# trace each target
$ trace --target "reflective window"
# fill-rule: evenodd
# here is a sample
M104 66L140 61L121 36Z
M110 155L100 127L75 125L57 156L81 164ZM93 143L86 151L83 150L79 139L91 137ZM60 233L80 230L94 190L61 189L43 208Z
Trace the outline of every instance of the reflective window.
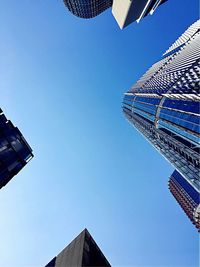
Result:
M157 107L152 105L146 105L142 103L134 102L133 105L134 108L139 108L137 109L143 110L153 115L157 114L156 113L156 111Z
M191 101L178 100L166 99L163 104L163 107L167 107L180 110L186 111L199 114L200 109L199 102Z
M160 98L156 98L144 97L137 96L135 99L135 101L144 102L145 103L149 103L154 105L158 105L161 99Z
M160 115L159 117L166 120L181 126L197 133L200 133L199 117L194 115L181 113L181 112L174 111L172 110L163 109L160 111Z

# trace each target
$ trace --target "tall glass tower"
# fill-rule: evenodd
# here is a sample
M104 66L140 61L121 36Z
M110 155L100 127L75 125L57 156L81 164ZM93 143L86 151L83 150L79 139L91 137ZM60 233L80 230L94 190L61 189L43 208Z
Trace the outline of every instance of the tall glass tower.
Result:
M110 0L63 0L65 5L71 13L78 17L83 18L87 18L87 19L95 17L103 12L108 8L112 7L112 13L116 20L121 30L130 24L135 21L139 22L142 19L149 14L153 14L158 7L162 4L168 0Z
M7 120L6 116L4 115L2 110L0 108L0 189L4 186L23 168L30 160L33 157L32 150L26 141L22 134L17 127L14 126L11 121Z
M200 199L198 190L189 183L179 172L175 170L171 176L169 180L169 189L172 194L180 205L186 214L192 222L197 228L200 232Z
M69 11L73 13L75 15L82 18L92 18L98 15L104 11L108 8L112 6L112 0L64 0L64 2Z
M200 85L200 51L199 47L200 39L200 20L191 25L163 55L162 59L154 64L132 87L124 96L123 105L123 112L128 120L136 129L140 131L149 142L171 163L187 183L199 193L200 189L199 173L200 159L199 155L200 151L200 126L199 103L200 97L199 93ZM197 206L194 210L198 210Z

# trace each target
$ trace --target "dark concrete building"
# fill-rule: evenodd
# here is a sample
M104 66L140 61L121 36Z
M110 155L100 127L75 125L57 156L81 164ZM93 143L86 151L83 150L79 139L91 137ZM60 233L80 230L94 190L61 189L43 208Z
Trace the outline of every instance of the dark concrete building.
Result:
M111 266L99 248L90 234L87 229L84 229L68 246L49 262L45 267L84 267L88 266L93 267L91 266L111 267Z
M33 156L32 151L32 150L17 127L14 126L11 121L7 120L6 116L4 115L2 110L0 108L0 189L4 186L22 169Z

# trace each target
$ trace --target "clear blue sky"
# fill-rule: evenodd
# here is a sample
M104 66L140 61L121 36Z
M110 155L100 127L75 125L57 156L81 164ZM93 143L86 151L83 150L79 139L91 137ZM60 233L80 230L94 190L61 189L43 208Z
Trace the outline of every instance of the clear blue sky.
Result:
M198 18L198 0L170 0L157 10L155 14L121 31L113 18L110 10L92 20L78 19L66 10L61 0L12 0L6 1L0 0L0 104L6 115L22 132L33 149L35 157L0 193L0 267L36 267L43 266L71 241L86 226L110 262L113 266L156 267L168 266L173 267L198 266L198 234L170 193L167 186L168 178L174 169L124 118L121 109L122 94L140 77L183 32L192 23Z

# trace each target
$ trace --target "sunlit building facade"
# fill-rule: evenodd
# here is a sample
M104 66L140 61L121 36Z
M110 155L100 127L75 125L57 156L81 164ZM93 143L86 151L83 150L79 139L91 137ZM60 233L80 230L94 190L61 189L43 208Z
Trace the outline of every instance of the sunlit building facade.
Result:
M133 1L127 0L114 0L113 2L112 11L113 15L115 18L120 28L122 29L129 25L130 24L135 21L139 22L145 17L149 14L153 14L158 7L162 4L168 0L131 0Z
M142 19L149 14L153 14L156 8L168 0L131 0L133 1L127 0L63 0L66 7L72 13L76 16L81 18L85 18L89 19L97 16L112 6L112 13L118 24L121 30L130 24L135 21L139 22Z
M26 141L22 134L17 127L14 126L11 121L7 120L6 116L4 115L2 110L0 108L0 189L4 186L23 168L30 160L33 157L32 150Z
M163 55L163 59L153 65L132 87L124 96L123 105L123 112L128 120L136 129L140 131L149 142L172 164L179 173L199 194L200 186L199 175L200 159L199 155L200 149L200 124L199 105L200 97L199 93L200 85L200 51L199 47L200 39L200 19L188 28L185 32Z
M97 266L106 267L111 267L110 263L107 260L88 231L87 229L84 229L68 246L49 262L45 267L70 267L74 266L79 267L93 267Z

